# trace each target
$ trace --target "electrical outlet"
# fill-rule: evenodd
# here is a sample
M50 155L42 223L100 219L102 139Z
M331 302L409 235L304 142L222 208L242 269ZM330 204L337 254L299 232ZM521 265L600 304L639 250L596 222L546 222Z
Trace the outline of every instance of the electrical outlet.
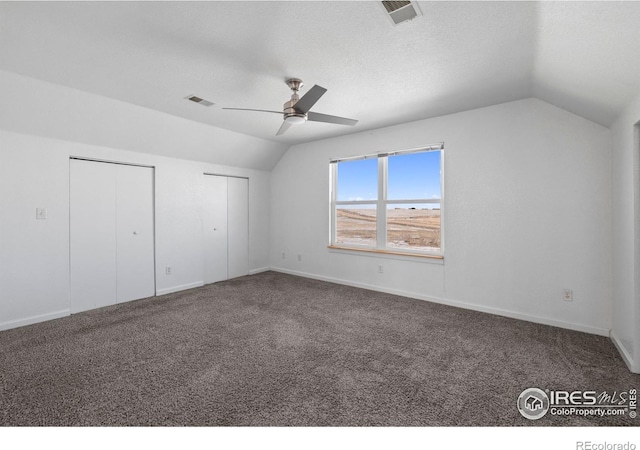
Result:
M286 256L284 251L283 253L282 251L281 255L281 259L282 259L284 260Z
M378 273L383 273L384 271L383 266L384 265L380 264L378 266Z
M39 220L45 220L47 217L47 210L44 208L36 208L36 219Z
M563 297L564 301L568 301L569 302L573 301L573 294L571 289L564 289Z
M297 258L298 261L302 261L302 256L303 255L299 254L298 253Z
M171 266L166 266L165 270L165 274L167 275L171 275L172 274L172 270Z

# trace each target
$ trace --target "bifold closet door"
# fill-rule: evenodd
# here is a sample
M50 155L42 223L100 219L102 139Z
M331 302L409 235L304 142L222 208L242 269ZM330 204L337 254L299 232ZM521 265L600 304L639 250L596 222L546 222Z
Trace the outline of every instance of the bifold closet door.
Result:
M249 210L248 205L248 179L244 178L238 178L228 177L228 184L227 206L228 214L228 278L233 278L249 274L249 255L248 238L249 234L248 225Z
M248 227L249 214L248 195L248 179L213 175L204 175L203 207L203 222L205 257L205 270L204 279L205 283L212 283L249 274Z
M73 313L155 295L153 194L153 168L79 160L70 160L70 284L71 289L70 308Z
M70 306L71 314L86 310L116 304L116 276L117 272L116 251L116 165L79 160L70 160Z
M117 193L116 216L117 238L117 303L149 297L155 295L154 242L154 212L153 168L122 165L118 165L116 172L116 189Z
M228 255L227 226L227 191L228 183L227 177L221 176L205 175L203 190L203 229L205 253L204 262L204 283L212 283L228 279L227 262Z

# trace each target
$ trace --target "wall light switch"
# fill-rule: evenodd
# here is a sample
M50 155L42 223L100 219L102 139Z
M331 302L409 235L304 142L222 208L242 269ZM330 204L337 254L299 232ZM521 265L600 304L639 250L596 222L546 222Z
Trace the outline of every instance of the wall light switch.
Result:
M45 220L47 217L47 212L46 208L36 208L36 219L39 220Z

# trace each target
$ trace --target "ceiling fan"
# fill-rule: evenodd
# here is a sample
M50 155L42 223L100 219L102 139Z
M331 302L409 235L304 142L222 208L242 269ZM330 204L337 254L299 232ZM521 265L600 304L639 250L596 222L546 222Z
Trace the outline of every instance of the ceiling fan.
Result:
M315 85L303 96L299 98L298 91L303 85L302 79L292 78L285 81L293 92L291 99L284 104L282 112L278 111L240 108L221 108L223 109L274 113L283 115L283 123L275 135L282 135L294 124L299 124L308 121L306 120L353 126L359 121L352 119L312 112L310 110L314 105L327 90L321 86Z

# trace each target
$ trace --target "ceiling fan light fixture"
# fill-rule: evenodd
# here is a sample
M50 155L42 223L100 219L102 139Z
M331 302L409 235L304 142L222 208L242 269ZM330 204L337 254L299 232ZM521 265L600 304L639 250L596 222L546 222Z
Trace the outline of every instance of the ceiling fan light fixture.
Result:
M291 124L300 124L305 122L307 118L303 115L287 115L284 120L287 122Z

